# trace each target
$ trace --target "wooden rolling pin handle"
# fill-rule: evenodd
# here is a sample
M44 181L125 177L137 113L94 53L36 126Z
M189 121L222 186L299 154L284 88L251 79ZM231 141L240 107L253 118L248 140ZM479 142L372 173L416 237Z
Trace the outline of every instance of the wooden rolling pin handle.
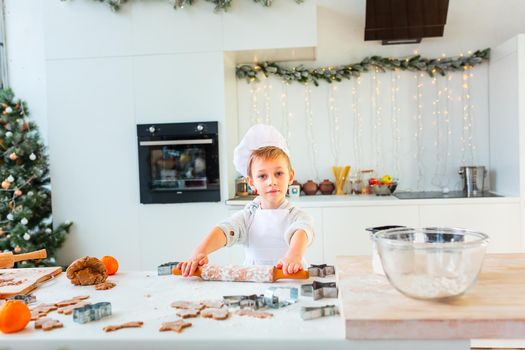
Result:
M42 259L47 257L47 253L45 249L40 250L27 253L13 255L14 261L15 262L27 260L36 259Z
M275 280L284 279L308 279L309 277L309 272L306 270L300 271L296 273L292 274L285 275L282 269L274 268L273 278L274 282Z
M172 274L175 275L182 275L182 271L180 270L175 267L173 268L172 269ZM195 272L194 272L193 276L200 277L201 277L201 269L199 266Z

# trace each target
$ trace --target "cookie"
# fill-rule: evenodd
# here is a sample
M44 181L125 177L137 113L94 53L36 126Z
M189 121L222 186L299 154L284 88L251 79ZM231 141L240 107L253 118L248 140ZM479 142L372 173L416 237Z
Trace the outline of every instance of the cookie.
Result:
M198 316L200 312L200 310L198 309L178 309L177 313L175 314L184 319L187 318L193 318Z
M45 317L37 320L36 320L34 325L35 329L41 329L45 331L49 331L56 328L62 328L63 324L58 320L50 318Z
M41 304L37 306L32 308L31 309L31 313L32 315L31 320L36 320L43 317L47 316L49 312L57 310L59 308L54 304Z
M55 303L55 306L60 307L58 308L63 307L77 304L78 303L81 301L89 298L89 296L83 295L79 296L76 296L70 299L65 300Z
M170 322L164 322L162 323L160 328L159 329L160 332L167 331L174 331L178 333L181 333L183 329L192 326L192 323L181 320L176 320L178 321Z
M200 304L204 306L206 308L222 308L224 305L223 301L219 300L204 300L206 301L201 301Z
M171 302L171 307L178 309L190 309L194 310L195 309L200 310L204 308L204 307L200 302L184 301L176 301L172 303Z
M132 322L128 322L123 324L117 325L112 325L104 327L103 328L104 331L106 332L110 332L125 328L138 328L142 327L144 323L141 321L134 321Z
M229 315L229 311L225 308L206 308L201 311L201 315L206 318L212 318L216 320L223 320L227 319Z
M80 301L80 302L76 304L63 307L58 309L57 312L60 314L68 315L72 314L74 309L77 308L79 308L87 305L91 305L91 303L86 301Z
M246 316L258 318L268 318L273 317L273 314L268 312L257 311L249 309L240 309L235 312L236 315L242 316Z
M96 285L95 284L95 289L98 290L108 290L113 288L117 285L115 283L107 281L104 282Z

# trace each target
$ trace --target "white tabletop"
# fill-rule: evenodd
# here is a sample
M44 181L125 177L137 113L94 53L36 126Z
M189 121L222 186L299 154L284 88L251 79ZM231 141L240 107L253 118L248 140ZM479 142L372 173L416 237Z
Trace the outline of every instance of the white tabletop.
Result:
M33 293L37 298L37 303L53 303L80 295L89 295L92 303L104 301L112 302L113 315L98 321L82 324L74 323L71 316L51 312L48 316L59 320L64 324L63 328L46 332L35 329L32 321L24 331L12 334L0 334L0 349L87 349L91 350L110 349L143 349L147 347L154 349L234 349L238 348L263 349L318 349L322 347L333 349L382 349L387 347L391 350L402 349L469 349L469 340L452 341L447 343L423 340L413 341L345 341L343 318L337 316L304 321L300 317L301 306L319 306L338 303L337 299L322 299L315 301L310 297L301 296L298 303L284 308L265 310L274 313L274 317L269 319L256 319L232 314L228 320L220 321L200 317L187 319L193 326L185 329L182 333L157 331L162 322L177 320L176 310L170 307L171 302L179 300L195 300L221 299L226 295L239 295L262 294L269 286L299 286L304 283L310 283L314 280L325 282L336 280L333 275L328 278L311 278L307 281L280 281L272 284L204 281L198 278L187 279L177 276L157 276L155 272L120 272L108 279L118 285L110 290L98 291L92 286L73 286L64 274L41 284ZM108 333L101 330L104 326L124 323L131 321L144 321L143 328L124 329Z

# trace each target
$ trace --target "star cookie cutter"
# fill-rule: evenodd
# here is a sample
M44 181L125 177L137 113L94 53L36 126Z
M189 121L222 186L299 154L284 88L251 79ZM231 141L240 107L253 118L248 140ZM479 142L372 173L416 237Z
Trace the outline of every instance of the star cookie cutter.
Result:
M254 310L266 307L263 295L258 295L254 294L252 295L241 295L227 296L223 296L223 303L228 307L238 307L242 309L247 308Z
M340 314L336 305L324 305L326 306L316 307L302 307L301 310L301 318L304 320L310 320L325 317L332 316Z
M299 297L299 293L298 288L294 287L269 287L264 293L264 300L267 307L272 308L279 308L287 306L293 304L297 302ZM279 290L287 290L289 293L289 297L285 299L279 296Z
M305 284L301 285L301 295L305 296L309 296L313 297L313 300L316 300L324 298L337 298L338 294L338 290L335 282L321 282L315 281L311 284Z
M308 270L310 277L325 277L329 275L334 275L335 273L335 267L331 265L323 264L317 265L311 264Z
M37 301L36 296L32 295L34 294L29 294L25 295L19 294L20 295L15 295L6 299L11 300L19 300L25 303L26 304L31 304Z

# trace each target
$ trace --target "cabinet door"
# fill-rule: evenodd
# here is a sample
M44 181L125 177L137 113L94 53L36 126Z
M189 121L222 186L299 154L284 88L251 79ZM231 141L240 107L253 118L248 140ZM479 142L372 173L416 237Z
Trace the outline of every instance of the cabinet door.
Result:
M420 207L421 223L422 227L433 226L457 227L480 231L489 235L490 239L488 247L488 252L497 253L521 252L520 225L520 207L518 203L488 203L486 204L435 205L423 205Z
M417 206L367 206L363 207L324 208L323 217L324 247L324 252L325 262L329 264L334 264L337 255L371 255L372 244L368 232L365 228L389 225L395 225L416 227L419 226L419 215Z
M312 243L307 249L305 253L305 258L308 264L320 264L324 263L324 252L323 215L323 208L300 208L312 216L314 223L314 231L315 235L314 239Z

